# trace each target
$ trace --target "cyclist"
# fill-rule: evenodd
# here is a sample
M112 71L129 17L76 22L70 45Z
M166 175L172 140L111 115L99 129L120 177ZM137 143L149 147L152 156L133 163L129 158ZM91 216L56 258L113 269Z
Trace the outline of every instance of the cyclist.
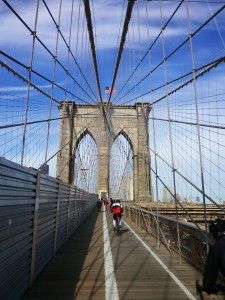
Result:
M212 234L216 241L217 242L213 245L212 245L208 254L204 274L202 290L209 294L216 294L219 290L223 290L224 292L225 286L217 283L217 278L219 271L222 273L223 277L225 277L225 220L223 219L217 219L213 221L212 221L209 227L209 230Z
M123 209L120 199L116 199L116 200L111 206L111 211L113 215L113 230L114 230L118 229L116 227L116 219L118 215L119 218L119 226L121 226L121 215L123 211Z

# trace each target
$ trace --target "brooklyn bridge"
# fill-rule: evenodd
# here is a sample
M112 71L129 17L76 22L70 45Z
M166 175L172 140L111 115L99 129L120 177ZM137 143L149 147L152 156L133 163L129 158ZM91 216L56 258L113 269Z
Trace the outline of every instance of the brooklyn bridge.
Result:
M57 299L62 300L98 299L115 300L121 299L134 300L140 299L165 300L200 299L196 292L195 280L202 281L207 255L215 241L209 231L210 221L224 217L225 205L225 2L221 0L38 0L23 1L0 0L0 218L0 299L5 300ZM113 219L110 209L110 202L119 198L124 209L120 234L113 231ZM100 213L97 208L97 199L108 200L108 205L103 204ZM220 292L211 299L225 299L225 294Z

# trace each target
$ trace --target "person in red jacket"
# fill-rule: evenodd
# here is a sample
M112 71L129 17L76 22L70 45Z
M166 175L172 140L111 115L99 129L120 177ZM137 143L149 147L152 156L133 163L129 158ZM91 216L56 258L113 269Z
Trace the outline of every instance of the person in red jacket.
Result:
M121 215L123 211L123 208L121 202L120 204L120 199L117 199L116 202L111 205L111 211L113 215L113 230L116 230L116 219L118 215L120 221L119 222L119 226L121 226Z

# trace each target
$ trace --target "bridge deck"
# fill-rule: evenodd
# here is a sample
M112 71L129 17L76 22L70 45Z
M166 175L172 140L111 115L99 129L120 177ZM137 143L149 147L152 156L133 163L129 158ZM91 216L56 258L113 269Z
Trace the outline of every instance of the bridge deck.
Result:
M182 259L180 264L178 255L173 253L172 255L162 246L158 249L156 241L152 238L151 239L143 232L137 232L141 240L147 243L151 250L156 254L172 273L168 273L163 267L152 255L130 229L125 225L123 225L121 237L117 237L112 228L112 217L109 212L103 213L94 212L80 228L76 232L44 270L36 280L30 290L24 295L23 300L42 299L67 300L76 299L80 300L85 299L125 299L129 300L134 299L151 299L155 300L178 299L195 299L196 296L194 283L196 278L200 279L203 275L188 263ZM108 224L110 242L114 268L113 274L110 265L110 257L108 257L109 249L106 249L104 254L104 244L107 245L107 235L106 224ZM116 280L118 292L109 290L116 286L113 280L114 271ZM107 278L105 278L105 263L107 267ZM112 296L111 298L106 296L106 288L108 293ZM104 224L104 216L106 216L107 222ZM185 293L185 286L187 290Z

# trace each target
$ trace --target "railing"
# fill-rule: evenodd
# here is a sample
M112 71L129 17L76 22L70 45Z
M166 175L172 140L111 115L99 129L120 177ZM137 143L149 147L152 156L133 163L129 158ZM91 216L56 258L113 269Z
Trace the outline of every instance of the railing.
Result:
M151 235L159 239L159 243L163 244L167 247L169 251L173 250L179 253L197 268L203 271L206 260L207 253L207 249L205 241L205 233L204 229L201 231L193 224L190 223L161 215L157 215L148 210L144 209L140 207L133 207L125 204L125 216L131 220L129 221L135 222L138 227L147 231ZM210 240L213 238L209 235ZM178 233L178 227L179 229L179 236Z
M0 299L20 299L23 294L41 271L89 214L96 205L97 195L88 193L82 190L56 179L11 162L3 158L0 158Z

